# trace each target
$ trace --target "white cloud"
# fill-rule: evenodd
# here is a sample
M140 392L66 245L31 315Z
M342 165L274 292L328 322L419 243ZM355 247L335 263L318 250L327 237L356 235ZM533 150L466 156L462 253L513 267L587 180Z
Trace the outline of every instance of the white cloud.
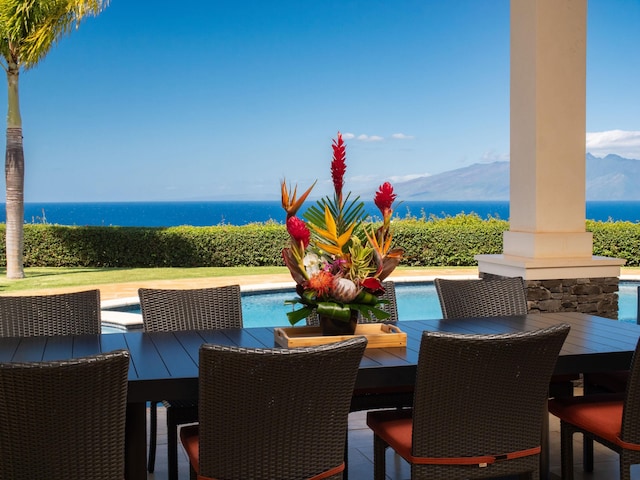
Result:
M640 159L640 131L611 130L600 132L588 132L586 135L586 151L596 156L605 156L609 154L616 154L626 158L636 159Z
M365 142L381 142L385 140L384 136L375 135L361 134L357 135L353 133L347 132L342 134L343 140L349 140L354 139L358 141ZM395 133L391 135L391 139L400 140L411 140L415 138L415 137L401 133Z
M356 137L357 140L365 142L378 142L383 140L383 137L374 135L370 135L362 134Z
M423 173L425 174L410 174L399 176L392 176L388 179L393 183L398 183L412 180L420 178L425 178L431 176L431 174L427 173Z
M510 153L500 153L493 150L486 151L488 152L483 153L480 159L481 163L491 163L499 161L508 161L510 157Z
M377 175L355 175L349 178L348 177L347 182L357 184L371 184L379 181L379 176Z
M401 133L395 133L390 136L394 139L403 140L410 140L416 138L413 136L408 135Z

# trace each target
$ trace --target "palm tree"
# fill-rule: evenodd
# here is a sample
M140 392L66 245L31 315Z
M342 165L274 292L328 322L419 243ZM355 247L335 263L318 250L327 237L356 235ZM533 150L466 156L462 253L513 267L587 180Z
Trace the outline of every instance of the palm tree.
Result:
M85 17L98 15L108 4L110 0L0 0L0 52L4 60L0 62L6 73L8 85L8 107L5 167L6 189L6 250L7 278L13 279L24 278L23 257L24 235L23 229L24 217L24 158L21 115L19 105L19 73L36 65L49 51L55 42L78 26Z

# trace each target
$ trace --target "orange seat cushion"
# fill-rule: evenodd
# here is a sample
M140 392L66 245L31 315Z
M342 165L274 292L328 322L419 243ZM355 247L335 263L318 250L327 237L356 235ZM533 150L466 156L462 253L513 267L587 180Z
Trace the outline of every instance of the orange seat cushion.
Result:
M576 397L572 399L549 400L549 412L566 422L583 430L588 431L621 447L640 450L640 445L630 444L621 440L620 435L622 422L623 402L619 397L609 399L600 397L595 399L587 397Z
M386 411L372 411L367 413L367 425L372 429L375 434L381 438L399 454L403 458L408 461L411 461L412 453L412 410L396 410Z
M216 480L210 477L205 477L200 475L199 460L199 430L198 425L190 425L181 428L180 433L181 441L191 464L197 475L197 480ZM345 464L343 461L341 464L312 477L308 480L323 480L338 474L345 470Z
M198 425L191 425L180 428L180 438L191 465L196 472L199 473L199 430Z
M381 438L403 458L409 463L418 464L463 465L474 465L485 466L499 460L506 460L519 458L532 455L540 455L540 446L512 452L505 452L498 455L489 454L478 456L452 457L416 457L412 455L412 412L408 410L386 411L372 411L367 414L367 424L377 436Z

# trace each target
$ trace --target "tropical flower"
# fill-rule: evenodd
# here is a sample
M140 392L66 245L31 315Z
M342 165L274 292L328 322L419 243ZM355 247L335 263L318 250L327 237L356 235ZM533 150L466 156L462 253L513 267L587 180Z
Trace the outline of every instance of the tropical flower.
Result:
M385 301L379 298L385 292L381 282L398 266L404 252L402 248L392 248L391 220L396 196L390 183L386 182L380 186L374 197L374 202L382 214L382 225L376 229L372 223L366 221L364 204L359 197L351 200L351 192L343 197L344 177L346 170L346 147L339 131L336 139L332 141L333 155L331 166L331 173L334 189L333 197L325 197L309 208L300 218L297 213L313 188L315 183L297 199L297 186L291 191L284 180L281 185L282 205L287 214L286 226L290 237L290 245L282 250L283 259L297 285L296 289L299 297L286 302L303 306L286 314L292 325L307 317L315 310L320 315L327 315L346 322L350 320L352 311L356 310L366 317L382 320L390 315L379 307Z

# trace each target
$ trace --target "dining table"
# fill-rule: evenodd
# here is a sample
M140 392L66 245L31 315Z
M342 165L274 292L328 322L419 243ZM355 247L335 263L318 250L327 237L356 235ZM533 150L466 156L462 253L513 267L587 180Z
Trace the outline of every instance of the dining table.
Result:
M146 407L148 401L193 399L198 397L198 366L199 348L204 343L263 348L281 347L275 342L274 327L160 332L130 331L97 335L41 337L14 337L0 338L0 362L31 362L74 358L123 348L130 352L126 438L126 478L130 480L146 479ZM385 390L395 387L410 387L414 384L422 331L453 332L463 334L498 334L534 330L560 323L567 323L572 327L556 362L555 374L577 374L628 369L640 334L640 326L583 313L560 312L556 313L533 313L519 316L485 317L458 319L433 319L401 321L396 324L406 335L406 346L396 347L367 348L362 359L356 381L356 389ZM548 478L548 458L542 453L543 477Z

